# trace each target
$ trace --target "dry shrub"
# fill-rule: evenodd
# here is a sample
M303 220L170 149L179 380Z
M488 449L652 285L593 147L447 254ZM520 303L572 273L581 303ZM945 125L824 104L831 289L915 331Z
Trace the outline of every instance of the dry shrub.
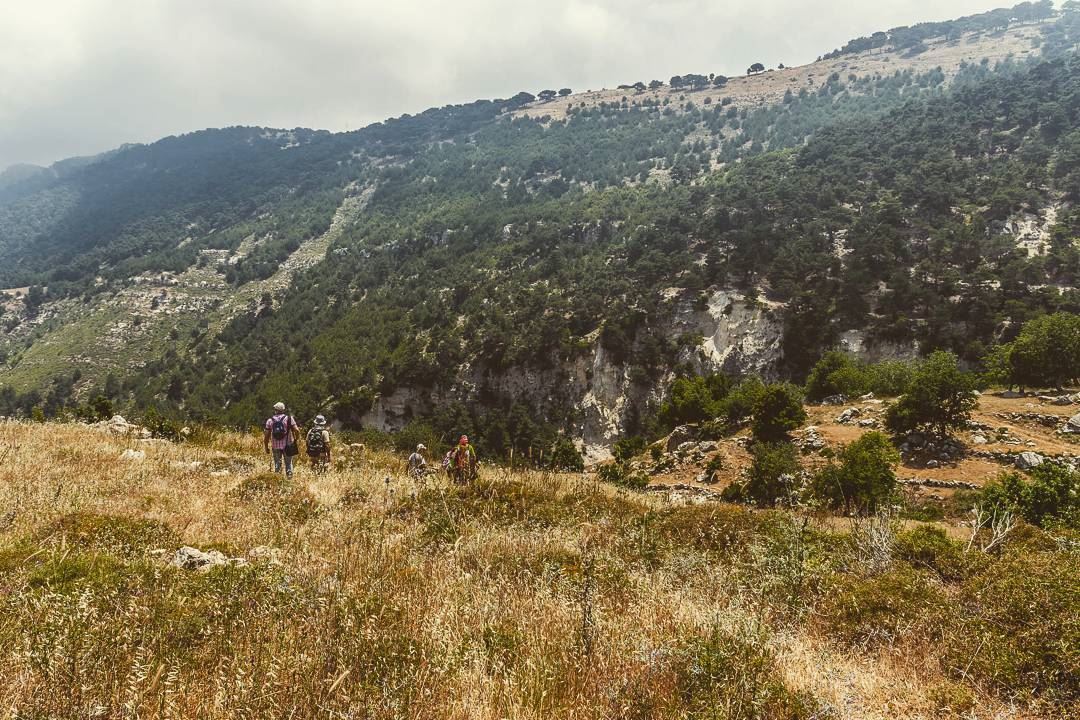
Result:
M952 630L945 648L945 663L956 676L977 678L1009 697L1036 696L1055 703L1080 704L1080 555L1074 552L1010 552L965 583L960 596L963 618Z
M706 634L689 640L682 649L678 666L679 692L689 717L716 720L805 720L821 717L818 705L813 698L788 688L779 672L776 661L768 648L767 636L751 627L729 630L714 626Z
M313 519L320 511L319 505L309 490L280 474L272 473L262 473L245 479L231 491L230 495L255 507L259 512L284 519L294 523L301 524Z
M817 609L819 621L829 635L850 645L873 646L892 644L898 641L910 642L925 639L941 622L941 614L947 606L947 600L940 587L925 574L902 563L886 571L870 575L855 573L837 575L822 596Z
M179 541L177 534L165 524L154 520L83 512L67 514L42 529L36 536L36 542L45 547L68 546L85 551L96 551L124 558L136 558L153 549L175 547Z

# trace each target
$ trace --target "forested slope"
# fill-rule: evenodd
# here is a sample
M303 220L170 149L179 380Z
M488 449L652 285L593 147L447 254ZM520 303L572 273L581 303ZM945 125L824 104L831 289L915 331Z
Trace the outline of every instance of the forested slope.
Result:
M776 105L744 103L720 85L636 96L595 105L570 103L565 117L550 117L531 95L433 110L346 134L233 128L131 147L21 195L9 189L0 203L0 287L48 286L48 297L8 311L6 411L42 404L49 411L106 389L117 402L244 425L280 396L305 415L321 409L349 424L401 425L422 420L440 428L468 428L489 444L561 431L599 443L646 424L668 379L682 367L802 377L823 350L845 343L861 352L919 353L948 347L973 364L1028 317L1059 310L1078 311L1080 158L1080 66L1074 53L1078 13L1070 11L1039 28L1042 57L911 71L868 75L831 73L816 86L791 88ZM162 298L204 288L198 310L169 312L167 302L132 308L134 333L167 333L137 363L115 364L107 352L58 354L55 366L41 347L63 346L73 318L110 317L135 280L158 277L168 275ZM325 261L297 266L283 285L271 283L285 260L322 237ZM237 291L262 297L239 312L227 311L226 297Z

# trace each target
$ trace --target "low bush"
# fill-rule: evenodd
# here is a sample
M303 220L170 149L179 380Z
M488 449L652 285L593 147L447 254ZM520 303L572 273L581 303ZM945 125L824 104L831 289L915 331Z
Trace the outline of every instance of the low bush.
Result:
M1008 697L1039 696L1062 705L1080 702L1080 555L1074 552L1032 552L1026 548L1007 554L964 583L960 599L965 618L957 625L946 643L946 665L957 678L969 675L989 684Z
M829 635L851 645L872 646L909 638L926 638L940 622L942 612L947 602L940 588L923 573L902 563L882 573L871 575L847 573L837 575L823 594L817 609L819 617Z
M788 688L762 632L732 632L714 627L706 634L688 641L682 649L677 667L679 692L690 717L717 719L744 717L774 718L778 720L800 720L820 717L820 707L812 697Z
M147 551L158 548L173 548L179 544L179 537L173 530L163 523L145 519L139 519L120 516L81 512L65 515L39 532L36 538L37 543L45 547L56 547L62 545L82 550L106 553L122 558L134 558L144 556Z
M933 571L942 579L948 581L958 581L967 576L975 560L965 553L962 544L949 538L941 528L928 525L921 525L901 532L896 535L894 550L896 557L919 569L927 569Z
M1040 526L1058 524L1080 530L1080 472L1053 462L1047 462L1031 470L1030 479L1026 479L1019 473L1013 472L1004 474L983 490L982 499L986 507L991 510L1012 512L1030 523Z

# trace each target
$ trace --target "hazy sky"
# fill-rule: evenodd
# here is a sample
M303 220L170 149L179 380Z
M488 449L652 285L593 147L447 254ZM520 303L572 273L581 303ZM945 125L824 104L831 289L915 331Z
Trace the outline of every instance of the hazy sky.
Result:
M1014 3L1010 0L821 0L811 3L794 0L347 0L0 0L0 168L18 162L46 163L72 155L96 153L126 142L147 142L171 134L229 125L302 126L342 130L436 105L567 86L581 90L692 72L738 74L753 62L803 64L857 36L903 24L956 17Z

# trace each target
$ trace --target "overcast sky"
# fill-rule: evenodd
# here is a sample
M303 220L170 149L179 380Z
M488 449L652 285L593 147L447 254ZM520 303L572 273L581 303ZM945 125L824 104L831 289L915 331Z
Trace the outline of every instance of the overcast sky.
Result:
M0 0L0 168L19 162L45 164L68 156L96 153L126 142L148 142L170 134L230 125L301 126L342 130L437 105L568 86L580 91L690 72L738 74L753 62L803 64L857 36L917 21L946 19L1015 3L1009 0L817 0L507 0Z

